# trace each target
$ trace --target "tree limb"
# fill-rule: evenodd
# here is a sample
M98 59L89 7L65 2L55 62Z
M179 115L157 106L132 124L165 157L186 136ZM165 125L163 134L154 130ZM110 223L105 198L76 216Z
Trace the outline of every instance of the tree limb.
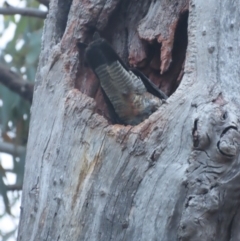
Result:
M16 145L9 143L4 142L0 142L0 152L8 153L8 154L16 156L21 156L26 153L26 148L23 146Z
M33 92L34 84L28 82L22 79L22 77L16 73L12 71L6 67L4 65L0 64L0 82L10 89L11 90L18 94L22 97L30 102L32 102Z
M7 191L18 191L22 190L22 185L7 185L6 187Z
M45 19L47 14L48 13L34 8L21 8L10 6L8 3L7 7L1 8L0 9L0 14L7 15L12 15L19 14L23 16L25 16L36 17Z

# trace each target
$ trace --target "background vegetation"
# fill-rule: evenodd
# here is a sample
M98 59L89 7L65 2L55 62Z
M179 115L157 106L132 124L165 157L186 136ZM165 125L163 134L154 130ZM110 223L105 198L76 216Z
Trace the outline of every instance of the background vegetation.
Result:
M25 152L27 142L30 116L30 109L32 98L34 83L41 43L42 28L48 9L48 0L12 0L4 1L0 1L0 135L0 230L0 240L15 240L18 221L20 210L20 201L24 170Z

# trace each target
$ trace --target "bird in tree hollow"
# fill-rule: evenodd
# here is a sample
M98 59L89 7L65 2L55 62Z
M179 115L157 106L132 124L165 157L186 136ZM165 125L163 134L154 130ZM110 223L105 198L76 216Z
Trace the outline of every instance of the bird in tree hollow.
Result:
M85 59L90 68L91 68L99 80L102 88L105 93L121 123L132 125L136 125L146 119L162 105L164 99L168 97L160 90L142 73L136 69L131 69L126 66L108 42L98 36L94 41L89 44L85 51ZM82 43L78 43L79 48Z

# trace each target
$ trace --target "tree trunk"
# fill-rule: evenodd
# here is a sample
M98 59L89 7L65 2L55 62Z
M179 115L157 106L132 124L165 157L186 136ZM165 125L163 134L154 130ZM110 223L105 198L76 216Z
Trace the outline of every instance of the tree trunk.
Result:
M52 0L44 31L42 51L40 58L32 109L32 115L26 162L21 215L18 240L75 240L100 241L115 240L142 241L151 240L172 241L176 240L209 241L235 241L240 240L239 216L240 187L239 133L240 75L239 69L240 55L240 0L186 1L102 0L70 1ZM96 30L111 43L113 47L125 62L141 70L170 97L159 109L146 120L137 126L126 126L112 123L97 79L88 67L84 65L83 52L78 53L76 45L77 41L89 43Z

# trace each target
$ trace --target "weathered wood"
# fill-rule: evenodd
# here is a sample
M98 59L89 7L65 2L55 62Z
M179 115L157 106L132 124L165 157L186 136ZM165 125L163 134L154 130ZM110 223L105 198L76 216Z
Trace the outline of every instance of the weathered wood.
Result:
M111 125L103 116L98 114L98 108L103 111L102 105L103 101L98 93L98 82L79 58L76 46L77 40L88 42L96 28L110 40L117 51L126 60L137 66L148 54L144 49L147 43L137 37L153 39L163 37L167 43L171 43L173 34L169 30L173 30L181 11L187 10L186 1L115 1L98 0L92 1L72 1L68 19L61 16L61 21L56 20L60 0L52 0L48 17L45 24L43 44L33 102L31 125L27 150L26 165L18 240L85 240L90 241L125 240L134 241L141 240L182 241L239 240L239 208L240 194L239 149L240 143L238 110L240 101L239 92L240 85L239 78L240 47L239 43L240 29L240 1L190 1L188 28L188 46L182 82L174 94L152 115L142 123L136 126ZM157 16L162 16L162 22L158 22ZM172 15L171 21L164 17ZM65 31L61 28L62 24L66 25ZM161 52L166 51L164 43Z

